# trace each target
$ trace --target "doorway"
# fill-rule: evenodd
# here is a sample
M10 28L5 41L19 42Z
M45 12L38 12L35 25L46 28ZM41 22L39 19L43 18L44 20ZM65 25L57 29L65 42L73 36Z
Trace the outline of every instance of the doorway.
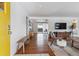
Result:
M48 23L46 22L44 23L37 23L37 33L41 33L46 34L48 33Z

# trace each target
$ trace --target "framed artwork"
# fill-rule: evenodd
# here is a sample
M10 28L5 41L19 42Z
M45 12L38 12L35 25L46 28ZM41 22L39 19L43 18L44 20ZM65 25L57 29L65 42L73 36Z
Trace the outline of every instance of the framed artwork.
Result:
M4 10L4 2L0 2L0 12L3 12Z
M5 14L9 14L10 12L10 2L0 2L0 13Z

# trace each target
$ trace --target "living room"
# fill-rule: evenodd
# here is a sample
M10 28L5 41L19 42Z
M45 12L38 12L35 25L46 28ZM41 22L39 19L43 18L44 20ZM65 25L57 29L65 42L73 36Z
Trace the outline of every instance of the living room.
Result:
M48 52L50 54L48 55L54 56L52 55L59 56L71 56L75 55L73 56L79 55L78 53L79 51L77 49L79 48L78 44L79 45L78 41L79 43L78 36L79 38L78 34L79 36L78 28L79 30L78 25L78 20L79 22L78 17L29 17L29 18L31 21L33 29L32 27L32 33L39 33L38 30L37 26L39 22L40 23L41 21L41 25L43 23L47 23L48 25L47 29L46 27L47 31L48 32L45 32L41 30L39 31L42 31L43 36L47 34L47 38L45 39L48 39L48 45L50 49L51 47L52 53ZM43 27L38 28L40 29ZM41 39L40 37L42 36L38 37ZM39 42L41 43L40 40Z
M11 21L11 31L12 31L12 34L11 34L11 54L14 55L17 52L18 53L17 51L17 47L19 45L17 42L20 42L23 41L23 38L26 37L28 39L30 36L33 36L35 33L38 33L38 28L39 27L38 24L42 23L41 24L46 24L47 23L48 24L47 32L46 35L47 35L47 39L48 38L51 31L52 33L55 32L55 33L58 33L58 35L57 34L55 34L56 35L56 37L58 36L58 38L62 37L62 36L67 36L68 39L69 34L71 37L72 33L71 34L73 28L70 27L75 23L76 26L75 27L74 31L73 31L73 36L76 36L77 37L79 36L78 28L79 29L78 22L79 22L79 20L78 20L78 8L77 5L78 3L46 3L46 2L45 3L44 2L42 3L40 2L40 3L33 3L31 2L31 3L11 3L11 19L12 21ZM23 55L23 53L26 54L27 53L27 55L30 53L30 54L32 53L34 55L35 54L34 52L37 47L36 47L37 44L34 44L37 41L35 40L35 42L31 42L32 40L30 42L33 43L31 46L30 44L28 45L29 47L28 47L29 49L26 48L26 50L25 49L21 49L21 51L20 51L21 53L18 54L22 54ZM43 50L36 50L37 51L39 52L39 51L42 51L42 52L44 51L44 52L47 52L48 50L44 50L44 49L49 49L47 48L48 45L47 44L49 44L52 45L52 39L45 40L46 42L51 41L51 44L50 43L45 43L45 45L47 45L47 46L44 46L42 45L42 47L46 47L43 49L43 48L40 48L40 49L43 49ZM56 28L57 27L57 23L59 26L62 26L65 25L64 28L62 27L59 28L59 29ZM64 45L67 46L67 42L66 41L63 43L59 45ZM40 35L35 35L35 36L40 37L38 39L40 38L43 39L41 38L42 35L41 36ZM44 30L43 30L40 28L41 30L40 31L42 31L42 33L44 33ZM42 41L38 40L42 44L41 42L44 41L42 40ZM22 45L23 47L26 47L26 46ZM27 52L27 51L32 51L32 52ZM67 32L67 34L63 34ZM36 52L36 54L40 54ZM60 54L57 53L56 56L57 54L60 55ZM43 36L43 37L46 37L46 36ZM33 46L33 44L36 46ZM30 47L32 47L31 50ZM42 54L41 52L40 55ZM63 25L61 25L62 23ZM44 28L43 26L42 28ZM35 49L33 47L35 47ZM26 53L24 51L26 51ZM45 54L43 53L43 55ZM48 54L46 53L46 55ZM77 55L76 53L75 55ZM44 26L47 27L47 26ZM59 51L59 50L56 50ZM51 55L52 53L50 54ZM67 55L66 53L65 54ZM73 7L72 6L73 5ZM53 7L51 8L51 7ZM74 9L72 10L72 9ZM14 12L16 12L14 13ZM14 24L14 23L16 23ZM60 35L60 34L62 34ZM26 41L24 40L24 41ZM62 53L64 55L64 54ZM16 13L16 14L15 13ZM19 22L19 23L18 23ZM16 29L16 30L15 30ZM64 39L64 38L63 38ZM66 38L65 38L66 39ZM15 40L14 39L15 39ZM22 39L22 40L21 39ZM33 40L34 41L34 40ZM62 42L62 41L61 41ZM44 44L44 43L43 43ZM20 45L21 46L21 45ZM30 45L30 46L29 46ZM39 46L40 47L40 46ZM33 48L33 49L32 48ZM23 52L22 51L23 51ZM34 54L33 53L34 53Z

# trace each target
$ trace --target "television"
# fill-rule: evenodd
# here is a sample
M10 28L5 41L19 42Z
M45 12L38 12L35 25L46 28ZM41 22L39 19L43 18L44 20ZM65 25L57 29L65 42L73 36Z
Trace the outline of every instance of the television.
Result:
M55 23L55 29L66 29L67 28L67 24L65 23Z

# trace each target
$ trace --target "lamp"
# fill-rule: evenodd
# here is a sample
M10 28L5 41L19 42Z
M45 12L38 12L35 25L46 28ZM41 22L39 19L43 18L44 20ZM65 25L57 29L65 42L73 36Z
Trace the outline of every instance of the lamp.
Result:
M77 20L73 19L72 24L72 29L76 29L76 26Z
M73 37L73 30L76 29L77 20L75 19L72 20L71 28L70 26L72 35Z

